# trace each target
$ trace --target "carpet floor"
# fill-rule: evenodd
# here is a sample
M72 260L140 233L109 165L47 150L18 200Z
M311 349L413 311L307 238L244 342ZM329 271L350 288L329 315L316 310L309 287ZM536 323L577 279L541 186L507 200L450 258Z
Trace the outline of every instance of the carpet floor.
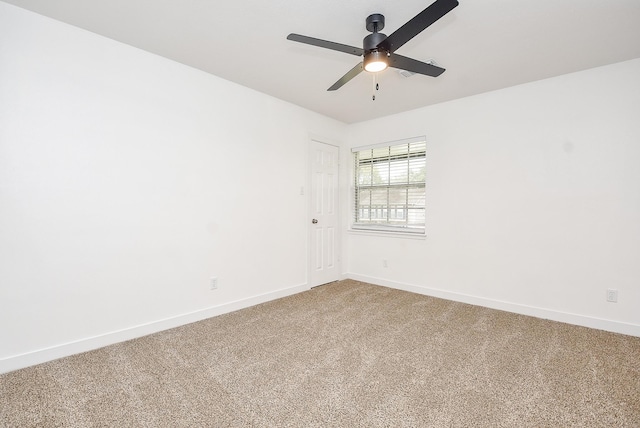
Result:
M152 335L1 375L0 380L0 427L502 427L640 427L640 338L632 337L474 306L348 280Z

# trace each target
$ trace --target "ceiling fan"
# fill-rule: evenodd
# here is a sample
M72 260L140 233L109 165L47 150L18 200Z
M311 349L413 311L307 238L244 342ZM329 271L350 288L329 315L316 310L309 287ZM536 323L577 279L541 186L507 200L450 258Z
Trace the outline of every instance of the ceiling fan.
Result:
M373 73L378 72L391 67L429 76L437 77L446 70L440 67L396 54L395 51L429 26L441 18L459 4L457 0L437 0L394 32L388 36L379 32L384 28L385 20L383 14L372 14L366 18L366 30L372 33L364 37L362 48L347 45L292 33L288 35L286 39L298 42L338 51L358 56L363 56L363 60L349 71L331 86L328 91L337 90L364 70Z

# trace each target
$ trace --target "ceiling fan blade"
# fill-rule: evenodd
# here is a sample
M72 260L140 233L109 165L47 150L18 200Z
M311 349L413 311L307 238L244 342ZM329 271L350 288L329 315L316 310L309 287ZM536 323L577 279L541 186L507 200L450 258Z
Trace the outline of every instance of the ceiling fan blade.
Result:
M328 87L327 91L334 91L338 89L363 71L363 64L364 63L360 62L343 76L329 88Z
M358 56L362 56L364 54L364 50L360 48L338 43L328 41L311 37L301 35L292 33L287 36L287 39L298 42L316 46L329 49L346 53Z
M390 52L393 52L445 15L459 4L457 0L437 0L390 35L384 40L378 44L378 48L382 48Z
M389 66L392 67L409 71L433 77L437 77L445 71L445 69L437 66L406 57L396 54L392 54L389 58Z

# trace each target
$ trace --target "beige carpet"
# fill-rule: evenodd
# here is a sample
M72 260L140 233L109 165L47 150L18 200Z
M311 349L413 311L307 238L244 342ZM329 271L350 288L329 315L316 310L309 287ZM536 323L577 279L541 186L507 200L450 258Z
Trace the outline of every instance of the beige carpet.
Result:
M341 281L293 296L160 333L0 376L0 427L192 427L502 427L617 427L640 427L640 338L620 335L477 307L352 281Z

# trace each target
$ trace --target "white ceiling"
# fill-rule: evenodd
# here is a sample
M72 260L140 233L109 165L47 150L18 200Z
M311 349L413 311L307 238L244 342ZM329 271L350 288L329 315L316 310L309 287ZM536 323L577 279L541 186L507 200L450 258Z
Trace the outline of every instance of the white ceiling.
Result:
M384 33L390 34L430 4L433 0L313 0L245 0L239 1L203 0L2 0L182 63L348 123L366 120L458 98L603 65L640 57L640 0L461 0L458 7L398 50L399 54L424 61L432 59L448 70L438 78L416 75L406 78L391 69L379 74L380 90L372 102L372 76L364 72L336 92L326 92L327 88L360 61L355 56L288 41L285 36L292 32L360 47L366 34L365 19L370 13L383 13L387 19Z

